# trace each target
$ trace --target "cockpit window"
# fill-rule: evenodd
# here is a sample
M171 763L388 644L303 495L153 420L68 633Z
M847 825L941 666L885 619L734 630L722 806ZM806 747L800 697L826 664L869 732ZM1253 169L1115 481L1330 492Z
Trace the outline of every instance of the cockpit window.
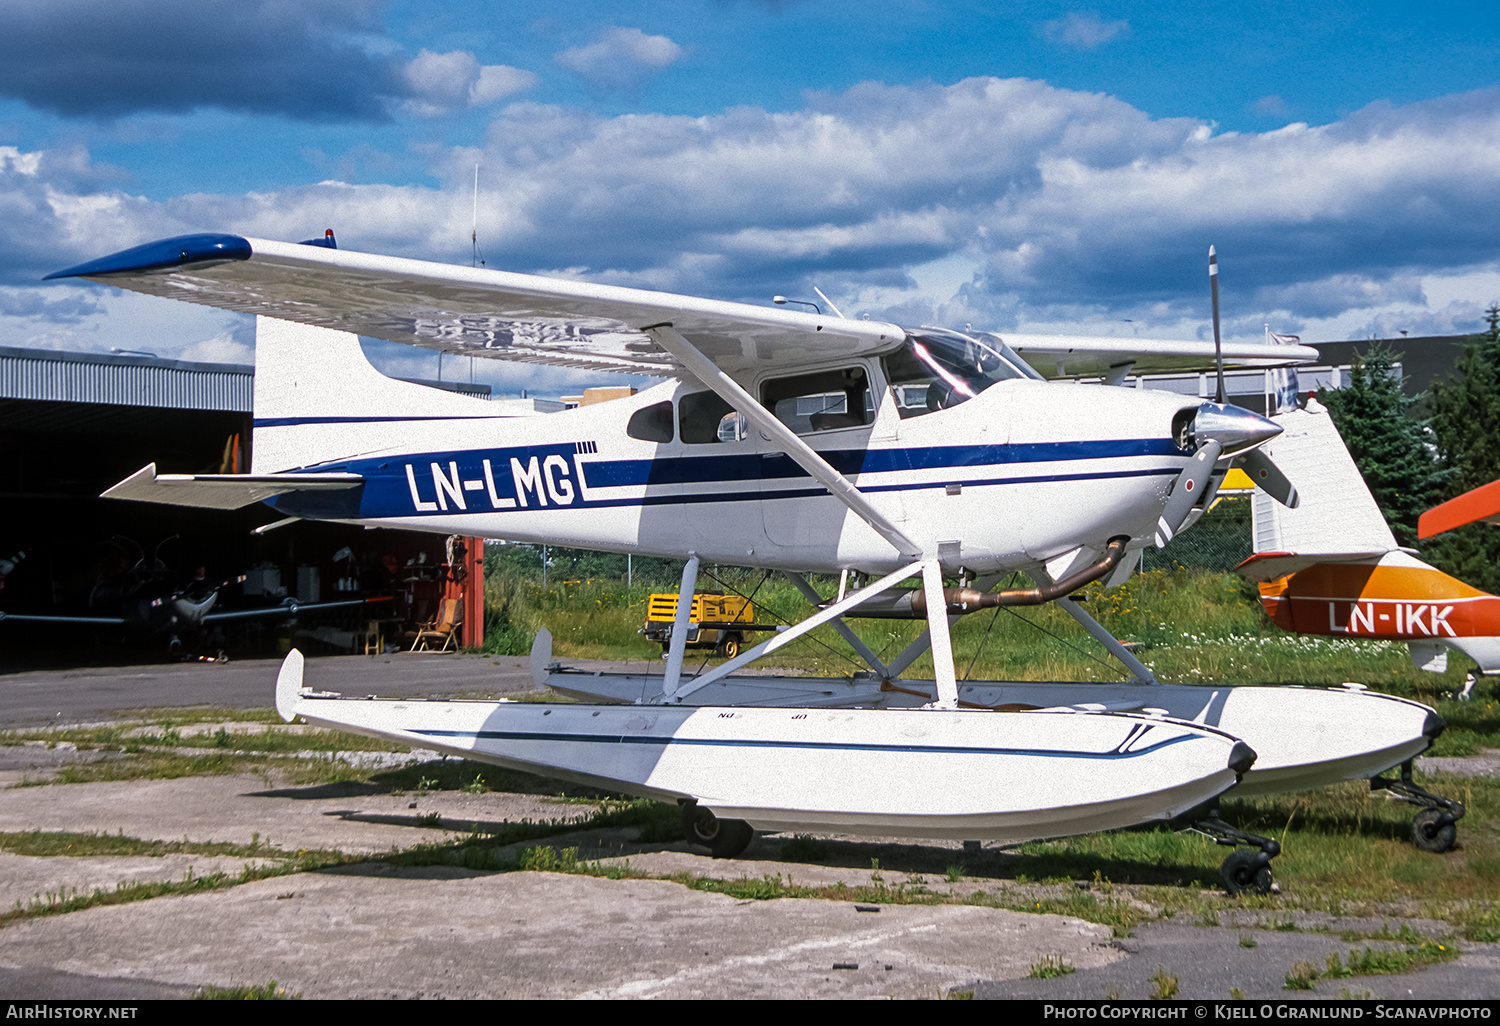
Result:
M951 331L927 328L909 334L901 349L883 359L886 377L892 388L900 417L904 419L955 406L972 398L999 381L1030 376L1018 366L1019 360L997 337L977 338Z

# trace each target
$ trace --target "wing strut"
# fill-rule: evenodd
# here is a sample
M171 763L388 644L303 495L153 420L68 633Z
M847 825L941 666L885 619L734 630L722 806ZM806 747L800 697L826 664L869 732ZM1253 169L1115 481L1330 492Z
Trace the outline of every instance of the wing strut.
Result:
M772 636L714 669L678 686L673 696L666 699L669 704L680 704L685 697L821 626L839 618L863 601L880 594L930 565L935 569L938 564L934 561L915 561L902 567L793 626ZM949 674L953 673L949 658Z
M687 370L715 392L769 438L784 449L787 455L894 547L901 555L914 558L921 554L921 548L891 521L872 506L863 494L796 434L778 420L748 392L721 370L670 324L658 324L641 329L681 362Z

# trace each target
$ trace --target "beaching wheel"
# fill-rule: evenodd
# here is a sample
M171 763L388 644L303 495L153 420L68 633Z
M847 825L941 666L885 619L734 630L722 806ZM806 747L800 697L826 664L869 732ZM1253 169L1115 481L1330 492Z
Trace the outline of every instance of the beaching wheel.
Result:
M708 848L714 858L732 858L743 852L753 838L753 830L746 821L716 818L713 813L694 804L683 805L683 830L689 843Z
M1231 896L1243 893L1258 894L1270 894L1273 878L1268 864L1257 865L1260 852L1246 851L1235 851L1221 864L1221 878L1226 890Z
M1443 813L1441 809L1429 808L1415 815L1412 825L1412 840L1416 847L1423 851L1435 853L1444 853L1452 849L1456 842L1456 824L1452 822L1442 823Z

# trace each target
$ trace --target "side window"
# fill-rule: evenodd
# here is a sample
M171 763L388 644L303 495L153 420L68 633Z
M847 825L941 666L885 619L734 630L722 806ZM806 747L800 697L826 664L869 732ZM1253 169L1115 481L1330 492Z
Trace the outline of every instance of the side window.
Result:
M871 396L865 371L861 366L769 381L762 386L762 401L780 421L799 434L803 434L869 424L873 418Z
M679 437L683 443L700 444L738 441L746 436L745 418L733 410L729 404L714 392L699 392L682 396L679 401Z
M664 401L641 409L632 414L627 424L626 434L631 438L651 442L671 442L673 437L673 425L672 402Z

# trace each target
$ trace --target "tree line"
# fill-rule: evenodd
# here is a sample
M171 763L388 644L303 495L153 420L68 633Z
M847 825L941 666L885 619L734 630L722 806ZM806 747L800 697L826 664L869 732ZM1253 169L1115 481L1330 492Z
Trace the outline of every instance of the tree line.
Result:
M1500 305L1492 304L1486 312L1487 329L1475 337L1447 380L1436 381L1425 395L1409 396L1392 368L1402 355L1381 344L1354 360L1346 387L1319 391L1319 401L1327 407L1399 545L1417 546L1417 521L1422 511L1464 492L1500 478ZM1423 543L1423 559L1474 587L1500 593L1500 532L1485 524L1473 524Z

